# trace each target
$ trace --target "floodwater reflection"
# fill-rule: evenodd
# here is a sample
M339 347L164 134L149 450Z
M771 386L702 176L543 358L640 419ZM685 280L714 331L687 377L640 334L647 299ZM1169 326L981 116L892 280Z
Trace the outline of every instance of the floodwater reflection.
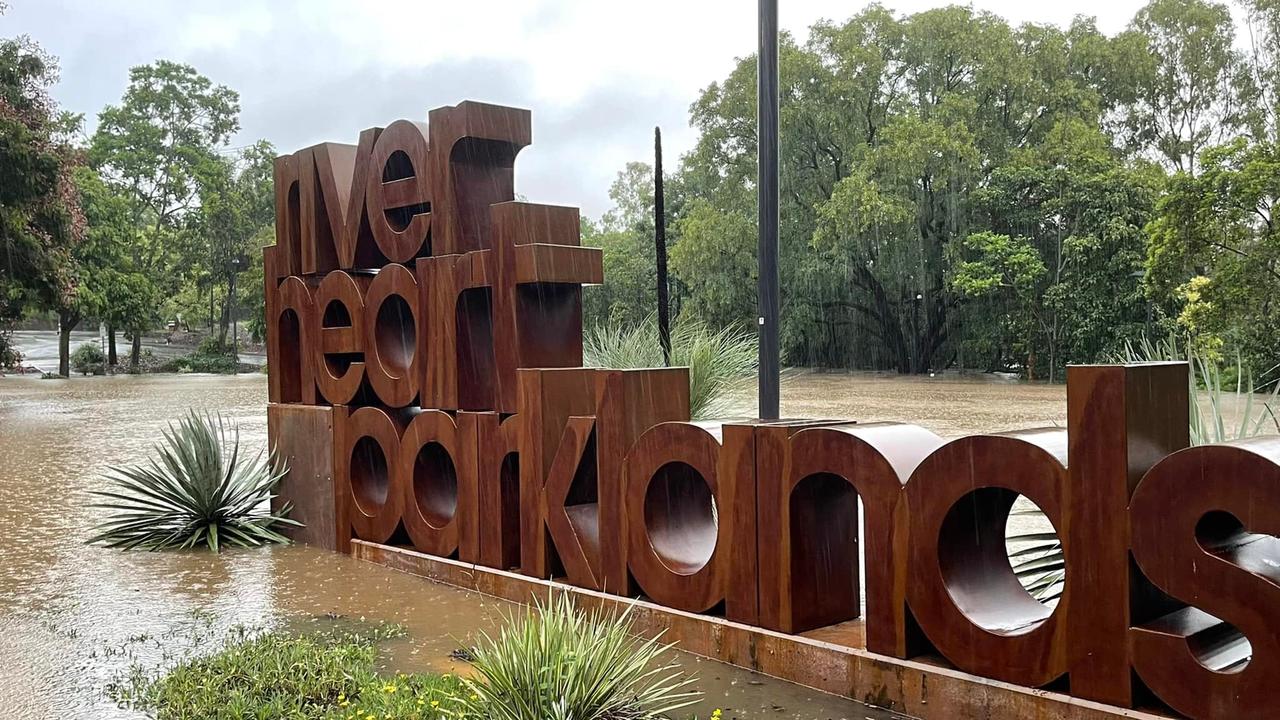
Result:
M310 618L341 616L404 624L410 636L389 646L385 661L392 670L466 672L449 654L480 629L492 630L511 605L305 546L223 552L121 552L82 544L105 513L89 506L105 465L133 463L143 457L166 424L193 407L217 411L240 426L243 440L253 449L265 445L266 376L180 376L89 378L53 382L11 377L0 381L0 658L0 691L6 716L25 718L138 718L141 714L113 706L105 689L135 663L154 668L194 650L203 651L235 625L293 626ZM724 707L726 718L883 718L894 717L858 704L691 656L682 656L708 697L697 710L705 718L713 707Z

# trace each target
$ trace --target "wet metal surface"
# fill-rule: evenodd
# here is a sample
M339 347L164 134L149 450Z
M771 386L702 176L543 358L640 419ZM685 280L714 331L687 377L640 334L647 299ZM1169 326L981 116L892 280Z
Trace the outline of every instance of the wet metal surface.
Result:
M0 380L0 658L0 689L6 716L22 718L137 718L142 714L114 707L105 694L106 685L137 663L151 668L172 661L198 643L197 651L211 650L222 631L238 624L277 626L328 614L402 623L410 635L388 647L387 662L394 670L466 671L447 655L480 629L491 630L511 605L305 546L228 552L218 556L199 552L127 553L82 545L104 512L88 506L104 465L133 463L142 458L165 425L193 406L217 411L238 423L249 448L265 444L266 376L248 375L235 377L177 376L86 378L55 382L16 377ZM708 696L698 711L704 718L714 707L726 707L725 718L892 718L868 707L687 655L683 657ZM800 388L783 386L784 403L795 400ZM817 406L812 412L828 415L836 410ZM818 387L812 398L833 392Z

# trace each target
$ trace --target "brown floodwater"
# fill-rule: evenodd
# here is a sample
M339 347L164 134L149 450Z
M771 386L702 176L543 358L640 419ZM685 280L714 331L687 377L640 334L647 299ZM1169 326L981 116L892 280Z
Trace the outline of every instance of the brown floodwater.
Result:
M123 552L83 545L104 511L90 507L90 490L101 487L104 466L139 462L167 424L193 407L218 411L238 424L249 448L265 445L266 377L250 375L234 377L176 376L81 378L61 382L10 377L0 380L0 682L0 706L8 718L139 718L142 714L113 705L106 688L136 664L154 670L193 652L207 652L234 626L291 627L336 616L400 623L409 635L388 645L386 661L389 670L466 672L449 654L481 630L493 630L512 605L308 547L285 547L223 552ZM1065 387L1016 383L989 376L908 378L893 375L790 373L783 381L783 413L792 416L911 421L945 436L1065 424ZM725 708L725 718L834 719L890 718L895 716L849 701L684 654L680 661L695 673L707 699L697 710L704 717L715 707ZM754 388L744 387L733 397L734 411L753 414Z
M961 375L949 373L935 377L907 376L889 373L857 373L789 371L783 375L781 386L781 414L785 417L849 419L861 422L894 421L915 423L944 437L1040 427L1066 427L1066 386L1023 383L1000 376L985 374ZM737 388L729 405L732 412L753 415L756 407L755 385L748 383Z
M89 506L105 465L137 463L167 424L191 407L216 410L239 424L242 438L252 449L265 445L266 377L251 375L235 377L183 376L81 378L60 382L8 377L0 382L0 699L5 718L140 718L141 712L114 706L106 689L136 665L154 670L192 653L209 651L234 626L292 627L334 616L402 624L409 634L388 646L385 660L390 671L466 671L448 656L481 630L493 631L511 605L331 553L299 546L223 552L122 552L83 544L105 512ZM895 717L863 705L682 653L679 660L694 673L706 700L695 710L705 718L714 707L725 708L725 718L851 719Z

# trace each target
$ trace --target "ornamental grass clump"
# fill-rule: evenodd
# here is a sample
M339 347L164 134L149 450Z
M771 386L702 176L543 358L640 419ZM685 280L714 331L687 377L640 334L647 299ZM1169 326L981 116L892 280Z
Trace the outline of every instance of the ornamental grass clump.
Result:
M141 548L151 550L205 546L216 552L226 545L248 547L289 541L274 528L280 525L301 525L287 518L289 505L274 514L269 507L273 489L288 470L272 453L259 452L249 460L241 454L238 427L228 428L220 416L200 415L193 411L163 432L163 441L155 446L155 456L140 466L108 468L107 477L113 487L92 493L102 501L93 505L115 513L97 528L88 542L126 549Z
M689 689L692 682L674 662L663 657L672 646L653 640L635 640L629 614L615 615L600 611L584 612L575 608L568 594L563 593L514 615L496 639L484 634L474 653L473 665L479 677L466 680L469 692L462 698L463 717L493 720L647 720L667 717L673 712L696 703L701 694Z
M691 416L696 420L714 417L726 411L729 394L737 384L754 373L757 360L757 344L754 334L732 327L715 330L700 322L678 319L673 329L671 339L671 365L689 367ZM602 325L588 332L584 339L584 364L588 366L625 369L662 367L664 363L656 322L652 317L636 326Z

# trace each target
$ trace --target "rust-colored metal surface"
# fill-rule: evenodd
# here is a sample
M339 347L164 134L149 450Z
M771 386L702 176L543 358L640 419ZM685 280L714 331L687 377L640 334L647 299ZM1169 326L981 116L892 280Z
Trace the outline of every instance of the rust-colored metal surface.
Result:
M626 509L623 458L644 429L666 421L689 418L689 383L686 369L606 370L582 369L520 369L520 411L518 415L521 485L521 570L536 577L566 577L571 584L625 594L631 593L627 555L627 524L632 514Z
M1179 602L1180 608L1130 630L1134 670L1159 697L1175 709L1192 717L1274 718L1277 714L1277 681L1280 677L1280 470L1280 438L1268 437L1214 446L1202 446L1178 451L1156 464L1139 484L1130 507L1133 558L1142 572L1157 588Z
M867 558L895 558L895 562L869 562L865 564L866 590L867 648L873 651L905 658L907 649L905 545L908 532L901 488L922 460L943 443L942 439L922 428L892 422L802 429L785 437L771 432L769 444L785 459L783 470L759 473L760 619L764 627L796 633L841 623L861 616L858 503L863 507L865 532L862 542ZM836 557L829 548L845 548L845 554ZM766 454L757 442L758 453Z
M1077 602L1071 606L1069 652L1072 691L1081 697L1128 706L1134 701L1128 644L1115 641L1126 633L1133 620L1147 620L1160 607L1141 578L1134 579L1127 550L1130 544L1127 510L1131 496L1143 475L1163 457L1190 445L1186 369L1176 362L1133 366L1081 366L1068 368L1068 427L1072 525L1069 531L1073 547L1094 549L1076 554L1072 581L1077 598L1130 598L1130 602Z
M398 460L404 473L403 523L413 546L434 555L448 557L457 554L462 560L474 561L478 556L477 538L471 526L476 519L475 448L459 430L452 415L438 410L427 410L415 414L403 432Z
M517 569L521 562L519 420L517 416L502 417L499 413L487 412L481 413L459 412L458 426L475 449L477 506L475 522L471 524L477 536L478 562L485 566L500 569Z
M349 488L347 507L347 525L355 537L376 542L386 542L391 538L400 522L407 493L404 463L400 462L400 437L404 424L401 416L376 407L363 407L356 409L335 408L334 421L337 435L335 465L336 472Z
M1068 373L1067 428L962 437L948 442L924 428L888 422L817 420L689 422L689 376L685 368L624 370L582 367L582 285L603 282L601 252L581 246L578 209L515 201L514 161L532 137L526 110L465 102L429 112L430 126L403 119L360 132L357 144L322 143L276 159L277 244L263 250L272 438L295 467L283 490L316 527L299 538L443 574L455 582L507 583L506 569L620 597L647 596L654 618L683 618L675 637L687 649L922 716L944 717L1134 717L1133 705L1167 708L1198 720L1269 717L1280 682L1280 450L1275 440L1188 449L1188 369L1181 363L1072 367ZM1037 568L1063 573L1060 598L1042 601L1028 592L1010 560L1009 527L1023 520L1033 502L1048 521L1033 537L1061 547L1061 556L1036 557ZM420 553L496 569L461 581L450 564L355 541L409 545Z
M290 517L301 523L301 527L286 527L282 531L294 541L334 550L339 548L335 523L337 517L334 487L333 411L328 407L269 403L267 413L268 435L275 440L273 449L278 457L288 458L290 471L281 482L271 502L272 510L278 511L287 504L291 506Z
M334 271L325 275L313 293L314 310L311 314L310 337L314 339L311 360L318 393L332 405L347 405L355 399L365 379L365 346L366 328L365 301L370 279L367 275L354 275L345 271Z
M972 436L948 442L923 460L904 488L909 532L907 599L914 619L937 650L962 670L1022 685L1041 686L1056 680L1066 672L1066 612L1072 600L1072 547L1063 539L1068 579L1061 601L1053 610L1026 593L1009 563L1004 528L1015 500L1022 494L1041 508L1063 537L1067 528L1065 451L1060 455L1045 447L1065 449L1066 431L1049 430L1000 436Z
M266 316L267 320L267 348L269 361L273 363L269 377L269 398L270 402L315 404L316 400L311 332L314 309L311 290L301 278L291 275L277 285L267 278Z

